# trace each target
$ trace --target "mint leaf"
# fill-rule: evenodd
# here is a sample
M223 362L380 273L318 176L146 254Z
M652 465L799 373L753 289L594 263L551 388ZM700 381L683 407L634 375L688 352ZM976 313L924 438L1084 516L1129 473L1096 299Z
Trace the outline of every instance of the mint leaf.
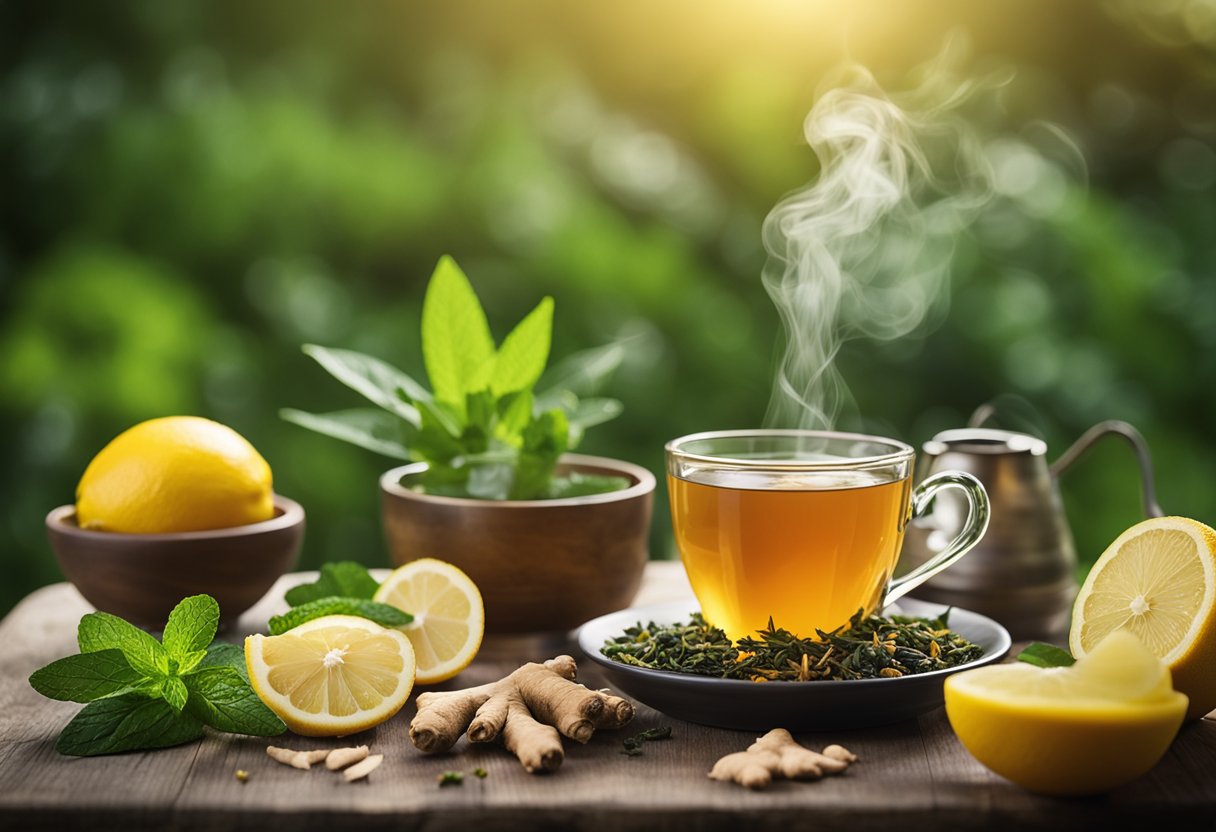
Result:
M435 399L463 409L465 394L473 391L467 386L480 368L495 355L495 348L485 313L468 279L450 256L444 255L439 261L430 279L424 299L421 322L422 348L424 361Z
M537 405L539 409L546 410L559 406L563 397L570 392L579 396L590 396L596 394L619 367L627 355L623 341L581 351L569 356L544 373L537 384Z
M302 348L304 352L315 360L334 377L386 411L397 416L416 427L420 424L419 414L416 408L402 398L402 394L413 401L430 400L430 393L407 374L379 359L350 350L335 349L309 344Z
M607 398L578 399L574 407L566 410L570 423L577 426L582 430L608 421L620 415L624 409L620 401Z
M533 413L533 397L531 391L523 390L516 393L505 396L498 403L501 414L499 418L496 433L498 437L505 440L520 437L532 419Z
M274 736L284 732L287 726L261 700L250 686L247 679L232 666L211 666L200 669L184 678L184 682L189 691L186 708L189 715L220 731L259 736Z
M78 642L81 653L91 653L109 649L120 649L132 668L149 677L154 677L169 674L169 656L164 646L151 635L118 617L104 612L93 612L83 616L78 626Z
M285 420L318 433L339 439L391 458L406 460L413 458L401 440L402 427L399 419L381 410L364 408L340 411L323 414L315 414L293 409L281 409L278 414ZM418 425L422 421L419 415Z
M492 393L497 397L507 393L531 389L542 375L548 360L551 342L554 303L552 297L545 297L515 328L504 340L497 354L490 383Z
M297 606L310 601L337 596L346 598L371 599L379 587L379 583L362 564L352 561L341 561L322 564L318 579L314 582L293 587L285 592L285 600L292 606Z
M248 681L248 673L244 649L241 645L224 642L215 642L207 649L205 658L198 665L195 672L212 667L231 667L235 669Z
M179 714L165 701L135 694L125 694L96 700L86 705L62 731L55 748L64 755L90 756L174 746L199 738L203 733L203 723L188 714Z
M161 697L172 706L175 711L179 713L185 708L188 693L186 685L182 678L177 676L168 676L161 680L159 688Z
M220 617L220 609L216 600L209 595L201 594L185 598L176 605L169 615L161 640L166 652L177 662L179 674L194 667L201 660L216 634Z
M1075 660L1070 652L1055 645L1039 642L1033 642L1017 654L1016 660L1046 668L1057 667L1067 667L1074 664Z
M279 635L310 620L327 615L350 615L364 617L386 627L396 627L405 625L413 621L413 616L392 605L359 598L331 596L300 604L284 614L272 617L268 620L270 635Z
M55 700L85 703L104 697L131 691L146 680L145 676L131 667L120 649L106 649L99 651L74 655L57 660L35 671L29 678L30 685L41 695Z

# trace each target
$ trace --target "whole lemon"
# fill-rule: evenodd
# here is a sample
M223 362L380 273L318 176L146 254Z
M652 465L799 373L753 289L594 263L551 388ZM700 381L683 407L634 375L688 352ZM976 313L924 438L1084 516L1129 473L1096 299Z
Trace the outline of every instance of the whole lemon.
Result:
M194 416L170 416L143 421L118 435L90 461L76 490L77 523L81 528L119 533L152 534L197 531L238 526L268 520L274 515L272 476L269 464L243 436L216 421Z

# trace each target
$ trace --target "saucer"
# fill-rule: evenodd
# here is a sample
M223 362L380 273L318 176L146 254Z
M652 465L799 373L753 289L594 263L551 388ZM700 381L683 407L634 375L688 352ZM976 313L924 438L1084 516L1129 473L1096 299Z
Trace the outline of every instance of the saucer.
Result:
M605 656L601 650L605 642L640 622L666 625L688 621L697 604L684 602L635 607L598 617L581 626L576 635L579 648L621 692L671 717L714 727L761 732L779 727L798 732L833 731L874 727L913 719L944 704L943 680L953 673L998 662L1007 655L1012 645L1010 633L996 621L964 609L904 598L886 612L931 619L949 610L948 627L984 650L981 658L955 667L899 677L849 680L781 681L762 683L653 670L620 663Z

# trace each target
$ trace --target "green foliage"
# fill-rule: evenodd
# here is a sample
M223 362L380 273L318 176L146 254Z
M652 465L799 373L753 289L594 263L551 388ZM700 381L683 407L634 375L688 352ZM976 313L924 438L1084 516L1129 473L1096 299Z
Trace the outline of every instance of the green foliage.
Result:
M217 730L259 736L274 736L286 730L285 724L261 701L249 684L242 650L231 644L213 643L219 620L219 605L207 594L184 598L170 614L161 641L116 616L100 612L83 615L78 627L79 654L59 659L31 673L29 684L44 697L87 704L62 731L55 747L65 755L90 756L173 746L199 738L207 725Z
M1058 646L1041 642L1034 642L1028 645L1017 654L1016 660L1045 668L1058 667L1067 667L1074 664L1075 660L1069 651Z
M554 477L559 458L578 444L587 428L619 415L620 403L609 399L581 400L570 388L551 388L539 394L533 393L548 364L553 324L553 300L547 296L522 319L496 349L484 309L470 282L452 257L444 255L434 269L423 302L421 327L422 353L432 390L428 391L403 372L375 358L351 351L308 345L303 349L337 379L383 409L314 414L291 409L280 411L284 419L315 431L391 457L427 463L419 482L427 493L495 500L531 500L599 493L627 487L625 478L584 475ZM602 351L584 354L585 363L564 368L569 380L611 372L622 353Z
M295 607L286 613L271 617L269 621L269 631L271 635L278 635L316 618L332 615L350 615L366 618L385 627L399 627L410 623L413 619L412 615L391 605L364 599L335 596L329 596L306 602Z

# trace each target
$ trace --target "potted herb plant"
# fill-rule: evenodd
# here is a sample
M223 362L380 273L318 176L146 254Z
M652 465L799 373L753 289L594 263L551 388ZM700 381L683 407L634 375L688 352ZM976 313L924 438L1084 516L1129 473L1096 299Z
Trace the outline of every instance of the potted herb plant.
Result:
M283 419L407 463L388 469L380 478L382 520L391 561L395 566L420 557L434 557L458 565L483 592L487 633L535 633L567 631L600 614L627 607L637 593L646 561L655 478L647 469L624 461L572 453L588 429L620 414L619 401L581 395L620 363L624 348L617 344L572 356L548 374L554 303L546 297L496 346L484 310L469 281L453 259L445 255L436 266L426 289L421 322L422 354L431 389L379 359L352 351L305 344L304 351L336 378L377 406L320 415L284 409Z

